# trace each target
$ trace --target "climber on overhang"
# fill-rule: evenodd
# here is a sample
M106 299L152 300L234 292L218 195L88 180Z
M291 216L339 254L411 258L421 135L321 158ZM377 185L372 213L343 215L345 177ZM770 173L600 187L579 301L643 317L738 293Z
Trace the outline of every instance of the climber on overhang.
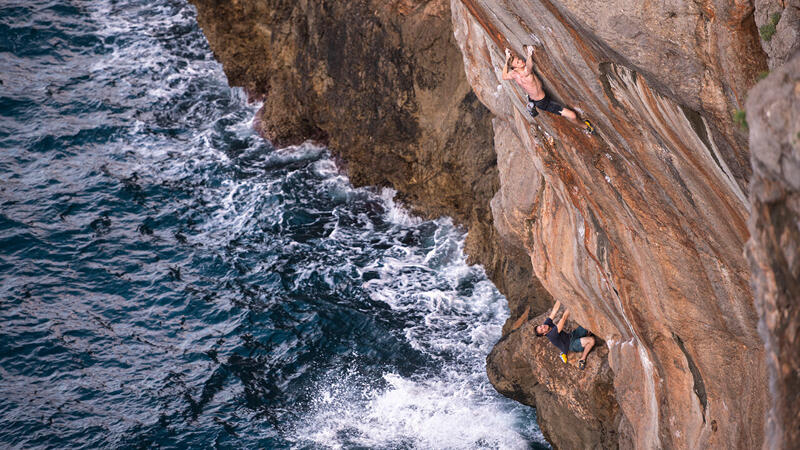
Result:
M545 336L549 339L551 343L561 350L561 358L566 364L567 360L567 353L571 352L582 353L578 366L582 371L585 367L586 359L589 353L595 344L595 338L589 335L589 332L580 325L570 333L563 330L565 324L570 313L569 310L565 310L564 314L556 326L553 321L560 307L560 301L556 301L553 309L543 324L536 326L535 332L538 337Z
M544 91L542 82L535 74L533 70L533 46L527 46L526 50L527 56L527 60L525 61L513 54L511 50L507 48L505 50L506 59L502 74L502 80L514 80L527 94L527 110L532 117L536 117L538 114L537 108L551 113L563 116L572 122L577 124L577 116L575 112L553 101ZM594 133L594 128L588 120L584 120L585 130L589 133Z

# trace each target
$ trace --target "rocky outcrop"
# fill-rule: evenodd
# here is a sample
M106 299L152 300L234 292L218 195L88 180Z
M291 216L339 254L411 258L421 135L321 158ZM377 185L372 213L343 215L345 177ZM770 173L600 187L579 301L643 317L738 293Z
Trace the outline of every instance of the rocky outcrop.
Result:
M549 441L557 443L561 448L605 448L616 447L621 443L628 446L631 435L622 423L626 418L619 413L619 407L613 389L613 373L608 363L608 350L600 342L587 360L591 362L583 372L577 368L578 357L573 353L567 365L558 360L559 351L544 337L536 338L534 328L546 318L545 313L524 324L516 331L506 334L496 345L487 359L487 373L491 382L500 393L521 403L537 405L537 415L540 428ZM567 328L572 329L576 326L572 322ZM617 433L622 428L623 434Z
M770 69L774 69L783 65L800 49L800 0L755 0L755 20L758 27L762 46L769 57L768 61Z
M606 340L616 399L626 420L618 422L637 448L754 448L762 443L766 396L763 345L754 325L757 321L743 248L746 239L748 160L746 134L732 122L748 91L766 65L749 4L726 2L657 2L633 8L628 2L530 0L516 3L473 0L452 0L455 35L461 47L468 79L480 100L492 111L501 188L492 203L496 227L505 238L525 247L531 257L535 273L549 292L568 306L576 320ZM562 118L543 113L533 120L526 113L523 91L499 76L506 45L521 55L525 44L535 45L536 69L550 95L593 121L599 132L591 138ZM532 373L516 395L538 405L536 376ZM525 352L529 340L519 339L508 353ZM513 371L513 367L489 359L488 366ZM574 443L561 442L551 434L555 446L571 448Z
M783 2L713 0L632 3L620 0L526 0L515 2L478 0L364 0L352 2L267 0L194 0L204 32L233 85L244 86L252 98L263 100L257 127L278 146L311 138L327 142L356 185L392 185L416 212L427 215L449 214L470 229L466 251L481 264L509 299L511 314L502 339L487 359L487 372L500 392L536 408L541 427L555 447L718 448L758 448L765 442L765 416L771 411L770 433L793 429L786 403L772 409L766 382L764 335L772 370L773 396L788 395L796 385L796 367L786 362L796 340L796 309L790 305L797 275L791 253L784 255L785 268L772 255L797 240L790 226L796 207L791 151L784 145L757 156L751 201L747 195L751 172L744 109L746 93L769 66L775 70L797 49L795 0ZM604 340L583 374L562 363L547 342L532 337L533 318L550 303L548 291L570 308L576 320ZM597 135L583 135L580 127L543 112L534 120L526 114L523 91L500 78L504 46L521 54L523 44L535 47L536 70L550 95L595 123ZM760 336L748 262L742 254L752 207L750 261L757 270L756 294L764 319ZM755 116L777 113L751 103L748 117L756 133ZM763 27L774 22L775 32L765 41Z
M800 448L800 348L800 53L791 61L780 67L751 91L747 104L753 167L753 175L750 194L751 210L749 224L751 238L746 248L752 267L756 301L760 315L759 329L765 341L771 398L771 405L768 410L765 448Z
M511 302L514 312L530 305L540 310L550 303L550 297L533 276L528 257L522 250L506 245L495 230L489 202L498 188L496 160L492 147L491 114L478 102L465 77L460 53L453 38L448 0L361 0L352 2L276 0L252 1L192 0L198 10L198 20L217 59L221 62L231 85L244 87L251 99L264 101L255 126L278 147L313 139L326 142L345 167L353 185L393 186L398 196L418 214L435 217L447 214L471 230L465 247L473 262L479 262Z

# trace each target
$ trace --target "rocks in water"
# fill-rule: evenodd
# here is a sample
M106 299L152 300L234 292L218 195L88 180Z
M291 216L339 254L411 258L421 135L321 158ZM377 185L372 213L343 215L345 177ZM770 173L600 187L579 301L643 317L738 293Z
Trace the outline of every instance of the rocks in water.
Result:
M460 53L453 36L448 0L381 1L345 2L334 1L302 2L282 0L223 2L208 0L191 0L198 7L198 20L231 84L244 87L251 98L264 100L255 126L278 146L299 143L307 139L324 141L341 161L353 185L393 186L402 201L418 214L433 217L448 215L471 230L465 248L473 261L483 264L489 276L511 301L514 311L532 302L541 311L551 299L534 277L528 256L518 249L507 249L495 230L489 202L498 188L496 161L492 145L491 115L476 97L466 79Z
M500 342L486 360L489 377L501 393L538 408L539 423L555 447L630 446L641 448L757 448L763 444L766 411L773 411L771 425L790 413L785 405L770 409L764 346L750 282L751 266L756 267L756 288L777 397L797 392L796 365L788 359L797 327L792 302L797 275L794 261L797 163L795 135L776 131L764 118L767 112L798 124L788 91L796 65L767 79L787 109L776 110L753 95L772 97L759 88L751 94L746 119L743 109L747 92L768 67L775 69L796 50L796 8L774 20L773 2L737 2L688 2L669 0L632 8L623 0L500 2L427 0L342 2L293 2L285 0L195 1L201 24L230 81L264 103L256 124L277 146L312 139L325 141L343 162L354 185L392 185L419 214L450 215L470 228L466 251L481 264L508 298L511 314ZM585 374L562 364L546 341L533 338L532 322L519 317L542 313L551 302L548 292L560 299L578 321L607 342L592 355ZM520 54L524 44L535 44L535 69L551 96L597 126L594 137L583 134L580 126L546 113L530 119L523 91L499 78L506 45ZM753 194L747 199L751 174L747 122L765 148L754 150ZM775 21L775 30L767 41L758 28ZM750 266L741 251L751 233Z

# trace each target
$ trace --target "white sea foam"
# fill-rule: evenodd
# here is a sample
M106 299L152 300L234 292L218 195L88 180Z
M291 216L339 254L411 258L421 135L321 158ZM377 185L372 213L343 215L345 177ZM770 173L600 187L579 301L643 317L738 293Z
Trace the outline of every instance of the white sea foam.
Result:
M405 328L405 337L411 347L442 363L439 367L408 377L390 371L383 374L383 383L379 387L371 380L359 377L354 366L345 374L333 374L317 383L310 409L297 420L292 433L299 448L308 445L330 448L366 447L371 448L529 448L531 438L543 445L547 444L525 407L501 398L490 385L485 373L485 357L500 336L500 329L508 314L504 298L488 280L480 267L467 265L463 247L465 234L448 219L439 219L433 244L427 252L401 247L363 269L379 274L364 285L373 300L382 301L398 312L410 312L422 316L422 320ZM385 203L387 220L399 225L413 226L422 223L392 201L394 192L386 189L380 193ZM471 290L463 291L462 284L472 284Z
M484 392L476 392L474 381L458 372L452 372L446 377L416 380L389 373L383 376L387 387L377 388L361 384L350 373L335 383L325 385L318 394L310 413L295 431L298 438L326 448L345 448L357 446L380 448L412 447L417 448L490 448L517 449L529 448L527 439L519 433L519 414L512 408L503 408ZM544 441L539 434L537 440Z
M490 385L485 373L485 357L499 337L500 329L508 314L504 299L478 266L468 266L463 249L465 234L447 218L436 220L433 242L426 251L398 243L386 251L383 257L358 270L377 273L377 277L365 283L364 287L372 299L383 302L398 312L411 312L422 317L421 322L407 326L404 335L410 347L442 363L428 372L405 376L390 371L383 374L383 383L376 385L375 380L358 376L356 368L351 366L345 374L332 373L313 388L311 405L291 427L287 437L299 447L347 448L357 446L376 448L412 447L419 448L528 448L530 439L546 444L528 409L500 397ZM203 225L202 239L228 238L249 227L252 220L265 216L266 199L276 187L268 183L246 179L226 180L210 192L208 201L219 205L213 217ZM374 195L363 189L354 189L329 158L323 157L311 164L311 170L322 178L322 184L342 195ZM394 191L385 188L379 195L384 207L384 219L398 227L414 227L423 223L394 202ZM286 163L320 157L319 148L306 145L277 150L265 158L273 163ZM316 274L330 286L337 284L324 267L310 267L298 274L295 283L302 284L303 280ZM282 206L278 203L268 215L280 216ZM461 284L473 285L470 290L462 291ZM367 227L357 233L370 234L371 230ZM363 223L372 223L366 216Z
M448 219L437 220L433 243L424 250L397 243L384 252L383 258L357 270L375 272L378 276L363 285L369 296L398 312L410 311L423 319L403 330L408 344L438 365L421 373L403 375L387 370L378 384L374 379L357 376L356 367L342 368L345 373L332 373L313 387L313 403L297 418L289 437L298 447L443 448L528 448L530 439L545 443L527 408L500 397L489 384L485 371L485 356L499 337L501 325L508 315L504 299L486 278L481 268L468 266L463 251L465 234ZM210 214L187 239L202 242L227 242L259 221L258 226L281 224L284 206L277 198L282 180L267 180L257 177L210 180L197 192ZM137 156L135 165L119 163L118 171L123 177L134 173L153 182L178 182L207 165L230 166L232 157L214 142L219 132L216 126L202 126L192 137L181 158L170 158L171 146L149 141L147 146L135 139L119 144ZM354 196L370 196L382 202L384 220L397 228L421 226L425 221L410 214L395 198L396 191L386 188L376 195L367 189L354 189L321 147L308 144L267 151L254 167L270 168L309 161L311 170L334 200L344 201ZM154 48L162 43L145 34L147 43L135 44L95 63L90 72L102 75L132 61L153 73L172 63ZM147 101L170 101L186 93L191 78L205 77L224 79L220 65L211 59L184 69L198 73L188 76L166 76L158 86L145 85ZM245 140L253 134L250 119L259 105L247 105L243 90L233 90L230 100L242 108L232 108L238 116L211 118L226 121L225 131ZM326 268L315 267L300 272L294 282L298 284L315 273L330 286L337 284ZM142 31L107 22L109 35ZM365 225L358 233L373 234L372 220L363 214L357 218ZM136 130L144 135L153 120L137 121ZM166 21L180 23L190 19L167 15ZM261 148L244 150L257 160ZM337 233L346 232L333 228L326 239L337 239ZM108 12L99 7L93 14L103 18Z
M395 201L396 191L390 188L383 188L380 193L380 196L384 203L387 209L387 220L398 225L416 225L421 223L421 219L413 216L401 205Z

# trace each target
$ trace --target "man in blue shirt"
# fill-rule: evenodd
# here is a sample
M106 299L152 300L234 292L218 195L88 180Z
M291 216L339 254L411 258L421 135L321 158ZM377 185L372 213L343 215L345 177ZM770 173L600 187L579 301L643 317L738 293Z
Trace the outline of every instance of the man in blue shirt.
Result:
M561 358L566 362L566 354L570 352L583 352L579 363L579 367L582 371L585 367L586 358L595 343L594 337L589 335L588 331L579 326L570 333L562 330L570 313L567 309L557 325L553 321L560 307L560 301L556 301L553 309L543 324L536 327L535 330L537 336L547 336L551 343L561 350Z

